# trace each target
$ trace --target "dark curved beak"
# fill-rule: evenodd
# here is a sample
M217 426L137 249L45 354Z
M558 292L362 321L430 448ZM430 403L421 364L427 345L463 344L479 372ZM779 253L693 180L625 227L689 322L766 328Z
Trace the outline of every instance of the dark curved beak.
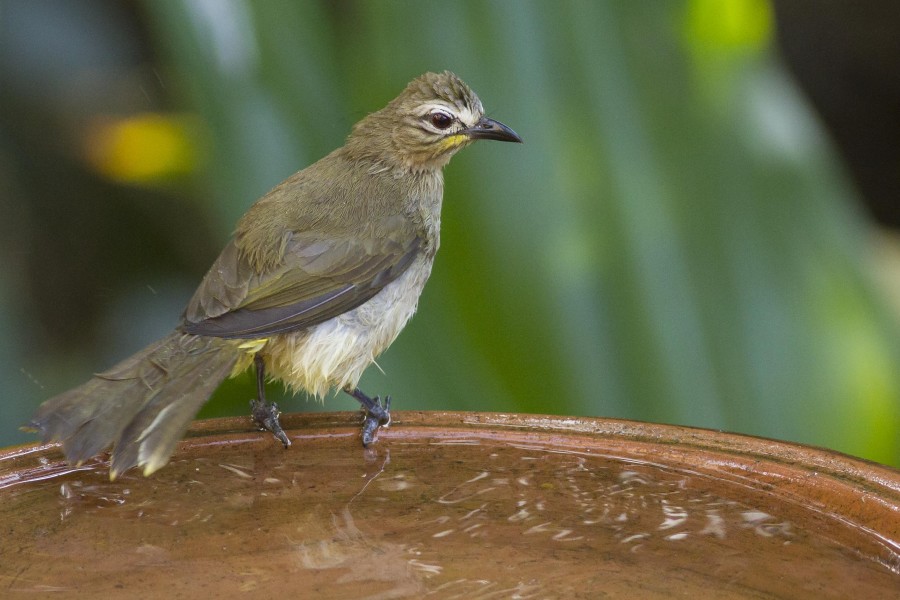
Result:
M471 139L482 139L522 143L523 141L512 129L500 122L483 116L474 126L460 131Z

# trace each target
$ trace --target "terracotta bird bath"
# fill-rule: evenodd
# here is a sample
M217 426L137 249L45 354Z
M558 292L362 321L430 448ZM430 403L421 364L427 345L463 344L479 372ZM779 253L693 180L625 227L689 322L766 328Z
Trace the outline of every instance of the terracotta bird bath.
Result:
M99 597L438 598L900 598L900 471L820 449L712 431L605 419L446 412L395 412L393 424L368 451L358 443L359 419L352 413L289 415L282 420L294 446L285 451L270 435L253 431L245 417L198 422L166 467L147 479L134 470L110 483L104 456L78 467L68 466L55 446L26 446L0 451L0 596L12 598L51 592Z

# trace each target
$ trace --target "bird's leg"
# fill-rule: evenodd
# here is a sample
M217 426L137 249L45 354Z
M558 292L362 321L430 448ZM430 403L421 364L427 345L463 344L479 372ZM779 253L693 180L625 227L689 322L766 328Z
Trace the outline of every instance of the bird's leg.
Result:
M252 418L261 428L270 432L282 443L285 448L289 447L291 443L281 426L279 421L280 411L276 403L267 403L265 399L265 366L263 357L257 353L254 358L257 378L257 398L250 401Z
M374 441L374 437L377 431L380 426L388 427L391 421L390 412L390 406L391 400L390 396L386 396L383 405L379 396L371 398L364 393L358 388L354 388L346 387L343 391L355 398L365 410L366 414L362 430L362 439L363 445L367 447Z

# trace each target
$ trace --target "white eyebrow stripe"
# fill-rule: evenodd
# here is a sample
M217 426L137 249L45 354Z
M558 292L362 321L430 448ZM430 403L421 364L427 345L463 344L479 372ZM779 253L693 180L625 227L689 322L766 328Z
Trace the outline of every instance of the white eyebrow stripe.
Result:
M448 103L438 102L434 102L421 105L417 112L421 117L436 110L440 110L448 112L453 115L456 115L458 111L457 107Z

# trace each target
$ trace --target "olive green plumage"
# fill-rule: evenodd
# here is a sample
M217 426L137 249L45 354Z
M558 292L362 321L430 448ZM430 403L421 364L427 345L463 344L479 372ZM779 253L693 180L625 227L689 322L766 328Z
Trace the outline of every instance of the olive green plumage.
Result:
M78 463L112 445L111 477L139 465L147 475L165 464L195 414L224 377L244 371L256 361L258 373L320 397L332 388L345 389L371 410L370 400L355 387L363 371L396 337L415 310L438 247L443 186L442 168L456 151L477 139L521 141L508 127L485 117L479 98L454 73L427 73L412 81L394 101L356 124L345 145L281 183L255 203L239 221L234 235L206 275L185 310L181 326L170 335L82 385L44 402L31 423L46 441L60 441L68 460Z

